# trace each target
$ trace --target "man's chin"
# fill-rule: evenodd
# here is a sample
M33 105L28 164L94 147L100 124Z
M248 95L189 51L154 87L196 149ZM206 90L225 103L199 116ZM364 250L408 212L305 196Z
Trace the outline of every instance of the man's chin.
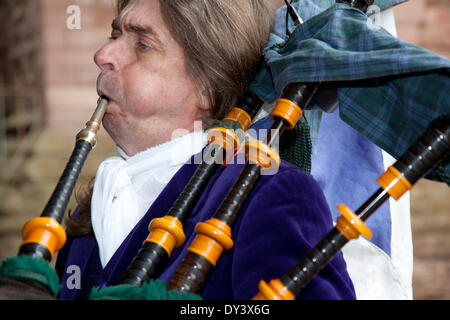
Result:
M115 132L117 131L117 124L115 124L114 117L113 115L109 113L105 113L104 117L102 121L102 124L105 130L115 142L115 136L116 136Z

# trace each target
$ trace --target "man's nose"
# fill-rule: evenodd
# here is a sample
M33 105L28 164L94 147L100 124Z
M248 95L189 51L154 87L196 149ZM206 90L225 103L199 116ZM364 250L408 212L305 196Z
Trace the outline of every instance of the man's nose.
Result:
M119 70L120 65L118 60L116 56L115 58L115 53L117 50L115 47L114 42L110 42L106 44L95 53L94 57L94 61L99 68L100 68L102 72L105 71L115 71Z

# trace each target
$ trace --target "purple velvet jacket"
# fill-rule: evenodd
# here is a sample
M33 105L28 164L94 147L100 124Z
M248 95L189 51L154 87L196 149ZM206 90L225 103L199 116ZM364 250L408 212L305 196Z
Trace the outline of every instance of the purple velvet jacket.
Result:
M250 299L258 292L258 284L261 279L268 281L278 278L294 265L332 228L332 220L330 210L318 183L309 175L288 163L283 161L276 175L261 176L242 208L239 216L232 231L234 246L230 251L224 253L206 282L200 294L204 299L225 300L237 299L244 300ZM155 201L141 220L130 233L105 267L101 266L95 237L91 235L75 238L69 237L67 243L59 253L56 265L63 287L60 293L59 299L86 299L93 287L113 286L117 283L137 253L148 234L148 225L153 218L164 216L185 186L198 165L187 164L180 169ZM243 165L234 164L220 167L210 182L184 227L186 238L185 245L175 250L172 255L159 279L167 282L178 267L195 235L194 228L197 223L209 219L218 207L242 169ZM298 295L296 299L355 299L354 288L347 272L343 257L340 252ZM68 289L67 282L75 264L81 272L81 287L77 289Z

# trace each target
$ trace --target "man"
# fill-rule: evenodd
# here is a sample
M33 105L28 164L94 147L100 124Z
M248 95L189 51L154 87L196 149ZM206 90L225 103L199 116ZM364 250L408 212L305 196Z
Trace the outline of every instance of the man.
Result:
M63 284L60 299L86 299L92 287L115 285L133 259L147 235L148 224L153 218L164 216L196 169L196 165L184 164L193 155L201 151L205 144L203 131L192 132L195 122L206 116L221 119L234 105L259 67L261 53L272 27L274 15L267 0L202 0L194 1L132 0L118 2L118 15L112 26L111 41L96 53L95 61L101 70L98 82L98 93L109 98L110 102L103 121L104 127L116 143L120 156L107 159L100 165L95 180L92 197L88 196L68 223L69 240L58 256L57 267ZM332 226L331 214L319 186L312 177L283 161L277 174L260 178L244 205L233 229L234 248L223 255L200 293L204 299L251 299L257 292L257 283L262 279L267 281L280 276L299 260ZM212 179L184 227L186 238L185 244L174 251L160 277L164 282L169 280L182 259L195 234L193 229L198 222L209 219L242 169L242 165L221 166ZM344 260L340 253L302 292L297 298L310 299L355 299L353 285L347 274ZM71 283L73 266L79 267L81 281ZM172 133L180 129L188 130L189 134L173 139ZM94 233L76 232L89 230L90 223Z

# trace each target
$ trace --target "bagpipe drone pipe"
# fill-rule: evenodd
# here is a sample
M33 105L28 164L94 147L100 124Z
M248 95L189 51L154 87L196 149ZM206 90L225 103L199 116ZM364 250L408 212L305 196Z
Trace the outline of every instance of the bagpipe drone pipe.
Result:
M450 114L432 122L427 131L391 166L376 180L381 187L364 203L354 212L344 204L339 205L338 209L343 215L337 219L337 225L313 248L294 266L278 279L274 279L267 283L263 280L258 284L259 292L253 300L293 300L317 273L323 269L348 242L362 235L367 239L372 238L372 232L364 222L390 197L399 200L420 179L432 170L441 161L450 156Z
M75 147L57 184L50 198L41 215L28 221L22 229L22 236L23 240L17 256L5 260L0 267L0 299L55 299L60 287L59 278L50 263L54 256L64 245L66 241L66 234L61 224L69 202L78 179L88 155L97 143L97 133L99 129L109 101L101 97L98 101L96 109L84 128L77 134Z

